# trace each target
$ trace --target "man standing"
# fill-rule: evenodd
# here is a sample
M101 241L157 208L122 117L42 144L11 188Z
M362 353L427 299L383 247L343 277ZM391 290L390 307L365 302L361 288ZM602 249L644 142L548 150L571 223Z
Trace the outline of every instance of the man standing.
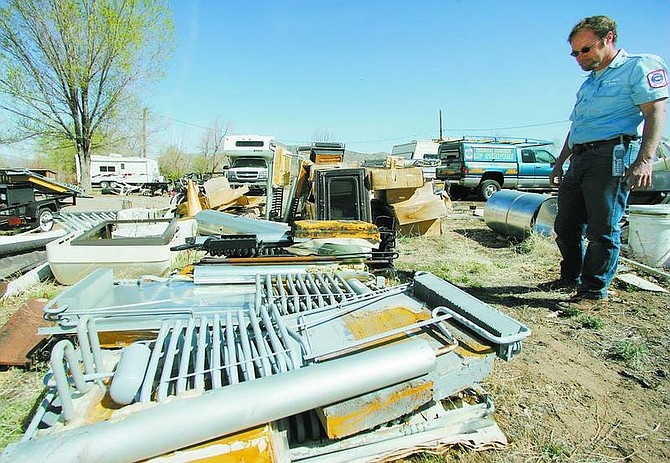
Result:
M560 279L544 286L554 289L567 288L578 290L568 301L559 303L560 307L588 310L607 297L607 289L616 271L620 247L620 223L630 189L651 185L653 158L663 134L666 117L666 100L668 96L668 69L660 57L647 54L633 55L616 48L617 32L615 21L605 16L592 16L584 19L574 26L568 39L572 49L571 54L583 70L591 72L577 93L577 100L571 115L571 127L550 178L551 183L559 184L557 217L555 223L556 241L561 254ZM563 176L563 165L570 158L568 171ZM644 121L641 139L636 128Z

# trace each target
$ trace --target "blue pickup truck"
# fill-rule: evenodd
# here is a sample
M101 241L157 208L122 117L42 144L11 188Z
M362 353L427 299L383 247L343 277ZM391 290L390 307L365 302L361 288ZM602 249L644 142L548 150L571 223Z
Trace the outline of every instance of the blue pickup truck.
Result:
M436 170L436 179L444 181L452 199L459 199L467 196L475 191L482 199L487 200L500 189L519 189L541 191L554 190L558 187L550 185L549 176L556 162L556 158L548 149L553 143L545 140L492 137L486 138L478 138L453 140L442 142L437 150L440 163Z

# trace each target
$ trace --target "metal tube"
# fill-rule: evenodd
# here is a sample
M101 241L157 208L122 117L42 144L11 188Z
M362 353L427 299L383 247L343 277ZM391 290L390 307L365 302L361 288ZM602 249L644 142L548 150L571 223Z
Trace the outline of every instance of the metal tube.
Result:
M109 389L109 395L114 402L121 405L128 405L134 400L141 386L151 354L150 349L145 344L139 343L134 343L122 350L120 358Z
M329 285L321 274L315 274L316 278L321 285L322 289L322 293L323 293L328 296L329 303L327 304L331 305L336 303L337 302L331 289Z
M260 307L262 303L262 297L263 291L261 286L260 275L256 274L258 275L255 275L255 297L254 310L258 313L260 309Z
M281 302L282 311L282 315L289 315L289 308L286 288L284 284L284 280L285 276L280 274L278 274L276 278L277 289L278 293L278 298Z
M269 274L273 275L281 272L299 274L304 274L307 270L308 265L302 264L268 265L252 265L231 264L227 265L212 265L196 266L194 269L194 285L220 284L253 283L257 274ZM326 262L310 262L309 266L325 266L330 264Z
M86 374L93 374L95 371L93 365L94 362L92 357L89 340L90 339L88 334L86 325L90 317L87 316L80 318L77 324L77 334L83 363Z
M369 293L373 291L373 290L368 287L358 280L356 279L352 279L348 281L348 283L355 293L360 295Z
M227 373L229 384L237 384L239 381L237 359L236 352L235 333L232 316L232 312L226 312L226 322L225 331L227 356L226 361L227 369Z
M238 322L237 326L240 334L240 342L243 356L243 360L241 363L242 369L246 380L251 380L255 379L255 370L253 362L253 357L251 352L250 341L248 335L247 324L241 308L237 313Z
M198 334L196 356L195 379L195 385L194 383L195 390L204 391L205 387L204 375L206 355L206 348L208 332L208 324L206 316L202 316L200 321Z
M170 341L165 356L158 388L158 395L157 400L162 401L167 398L171 381L172 370L172 366L176 357L177 346L179 341L182 328L182 320L176 320L174 327L171 331L170 336Z
M337 301L341 300L341 299L344 295L343 291L342 290L339 286L337 282L339 281L331 274L326 274L325 277L328 281L330 285L331 289L332 292L337 295Z
M293 275L287 273L286 278L286 282L289 289L293 297L292 296L293 301L291 313L296 313L300 312L300 301L296 287L293 280Z
M63 415L67 422L75 418L75 414L70 389L69 383L63 362L65 358L68 363L70 372L74 381L76 389L80 392L86 392L90 389L91 385L86 383L79 366L79 360L76 355L74 347L70 341L66 340L60 340L54 347L51 354L51 366L59 395L61 399Z
M97 372L102 372L102 356L96 327L94 319L89 316L83 316L77 324L77 331L81 354L85 369L86 375L92 375Z
M324 300L322 294L313 278L311 274L307 273L305 277L314 294L316 295L319 307L325 306L324 305Z
M140 402L149 402L151 399L151 395L153 382L158 366L159 361L162 354L162 347L169 330L169 326L168 322L164 322L161 327L154 344L151 357L143 382L140 394Z
M267 310L267 306L263 305L261 308L261 317L266 327L266 331L270 342L271 349L278 364L280 372L288 371L284 346L281 343L276 333L271 319Z
M322 406L340 401L424 375L436 367L436 358L433 350L426 341L409 341L367 351L361 353L277 375L210 391L200 396L174 400L112 421L107 421L63 431L8 447L0 459L0 463L16 463L42 461L123 463L141 460L223 436Z
M306 286L303 275L296 275L297 287L304 297L306 311L310 309L314 306L318 307L312 298L310 293Z
M272 375L272 368L268 357L268 353L265 347L265 343L255 310L252 309L248 312L254 336L253 341L259 354L261 366L261 376L268 376Z
M193 334L195 327L195 322L192 317L188 322L181 350L178 378L177 382L176 395L186 391L188 383L190 382L188 376L189 370L189 366L191 362L193 347Z
M221 331L219 315L215 313L212 328L212 333L213 337L211 347L211 364L212 388L220 388L222 384L221 379L221 342L220 337Z
M284 345L292 364L292 369L298 368L302 366L302 359L299 353L294 349L290 348L289 334L288 334L286 326L282 320L280 316L279 311L276 304L272 303L271 306L272 314L275 320Z

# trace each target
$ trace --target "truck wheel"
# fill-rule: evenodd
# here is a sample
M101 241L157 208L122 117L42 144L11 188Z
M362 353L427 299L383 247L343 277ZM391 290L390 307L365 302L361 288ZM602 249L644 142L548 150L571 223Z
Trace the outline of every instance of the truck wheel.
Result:
M52 212L49 208L41 208L38 212L36 221L37 225L41 231L46 232L50 231L53 227L54 223Z
M100 184L101 189L105 189L109 188L110 185L109 182L105 181L101 181Z
M479 190L479 194L486 202L494 194L501 190L501 185L497 181L493 180L486 180L480 183Z

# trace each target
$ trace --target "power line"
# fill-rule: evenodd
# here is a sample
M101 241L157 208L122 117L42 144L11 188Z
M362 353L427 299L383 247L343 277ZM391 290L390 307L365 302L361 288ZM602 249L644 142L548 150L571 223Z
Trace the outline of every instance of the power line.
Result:
M561 120L542 123L490 128L448 128L443 130L446 132L480 132L484 133L505 130L523 129L527 128L540 127L568 123L570 120ZM348 141L346 142L350 144L362 144L386 142L410 139L414 139L422 137L430 137L431 132L423 132L414 134L376 139ZM213 130L213 127L208 127L186 121L169 116L157 113L152 110L148 111L155 115L182 124L206 130ZM295 140L286 140L283 142L291 144L303 144L308 142ZM234 132L228 132L231 134L237 134Z
M207 127L186 121L181 120L173 117L157 113L156 112L152 110L148 110L148 111L157 116L177 122L186 125L206 130L211 130L214 128L210 127Z
M543 123L513 126L506 127L488 128L462 128L444 129L450 131L488 131L507 130L523 128L528 128L545 126L561 124L571 122L568 120L562 120L558 121L555 121Z
M543 123L512 126L505 127L485 128L456 128L444 129L445 132L492 132L496 131L517 129L538 127L561 124L569 122L569 120L563 120L559 121L555 121ZM417 134L396 137L390 137L381 139L369 140L352 141L346 142L352 144L359 144L383 142L402 140L419 138L420 137L430 137L430 132L425 132Z

